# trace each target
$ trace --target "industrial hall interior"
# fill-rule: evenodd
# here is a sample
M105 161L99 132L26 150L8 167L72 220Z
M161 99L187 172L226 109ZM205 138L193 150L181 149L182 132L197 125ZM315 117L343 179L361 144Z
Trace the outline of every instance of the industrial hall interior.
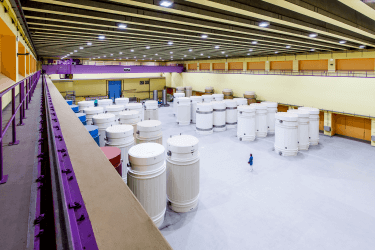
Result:
M373 250L375 245L375 0L76 0L0 0L0 191L0 250L7 250L149 250L169 249L182 250Z

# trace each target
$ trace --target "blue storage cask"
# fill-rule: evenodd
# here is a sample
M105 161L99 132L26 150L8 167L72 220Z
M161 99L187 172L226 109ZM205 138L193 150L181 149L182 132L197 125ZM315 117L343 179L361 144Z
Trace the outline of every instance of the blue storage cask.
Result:
M72 105L73 103L73 101L71 100L66 100L66 101L68 105Z
M87 125L86 122L86 114L84 113L76 113L77 116L82 123L83 125Z
M98 145L98 146L100 145L99 138L99 130L98 126L92 125L86 125L85 127L90 134Z
M79 111L79 109L78 105L70 105L71 109L76 113L80 112Z

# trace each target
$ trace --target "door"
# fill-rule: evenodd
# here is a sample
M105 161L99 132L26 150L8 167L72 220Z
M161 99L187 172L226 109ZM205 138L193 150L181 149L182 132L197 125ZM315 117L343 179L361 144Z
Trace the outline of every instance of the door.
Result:
M115 98L120 98L121 96L121 81L108 81L108 95L109 99L115 100Z

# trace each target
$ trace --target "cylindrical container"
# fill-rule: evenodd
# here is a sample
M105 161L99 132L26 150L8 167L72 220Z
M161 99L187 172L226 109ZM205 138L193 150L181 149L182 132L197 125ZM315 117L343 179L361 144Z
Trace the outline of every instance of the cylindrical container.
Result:
M158 101L158 90L153 90L153 99L154 101Z
M309 129L310 145L318 145L319 141L319 119L320 121L319 113L320 113L319 109L315 108L307 107L300 107L299 110L306 110L308 111L310 115L309 120Z
M134 131L132 126L130 125L113 125L115 126L108 127L106 130L106 146L116 147L120 149L121 151L121 158L123 166L121 175L124 181L127 182L127 168L124 166L127 166L128 162L128 151L134 144Z
M95 105L94 106L94 101L80 101L79 103L78 101L79 112L83 113L83 110L87 108L94 107Z
M173 114L176 115L177 115L177 101L179 97L185 97L185 94L183 93L174 93L173 104Z
M119 114L125 110L125 107L122 105L111 105L106 107L106 113L110 114L114 114L115 115L116 123L117 124L119 124Z
M275 115L278 111L277 106L278 108L278 103L274 102L261 102L261 104L265 104L267 107L267 119L268 133L273 134L274 134L275 130Z
M99 130L99 136L100 146L103 147L105 146L105 132L107 128L111 126L116 125L115 120L116 119L114 114L100 114L96 115L92 118L93 122L94 125L98 126Z
M137 130L137 123L141 121L141 119L139 111L133 110L131 111L125 111L120 113L119 116L119 123L125 125L132 125L134 130L134 137L135 137Z
M213 132L213 107L211 103L197 103L196 116L196 132L199 134L203 135L212 134Z
M224 99L233 99L233 93L232 89L229 89L225 88L225 90L224 88L222 92L224 95Z
M99 130L98 126L92 125L86 125L85 127L94 140L98 145L99 146L100 146L99 137Z
M92 120L93 116L100 114L102 114L104 111L103 107L90 107L92 108L88 108L84 109L84 113L86 114L86 121L87 125L92 125Z
M71 109L76 113L80 112L79 111L79 109L78 105L70 105Z
M235 129L237 126L237 102L233 100L225 100L226 108L226 123L227 129Z
M276 119L275 124L275 152L280 155L285 156L296 156L298 152L298 115L292 113L282 112L278 112L275 116Z
M255 121L256 129L256 137L262 138L260 137L266 137L268 132L267 117L267 105L259 103L254 103L249 106L255 107L256 111Z
M213 94L214 92L214 88L212 87L205 87L205 93L208 94Z
M254 91L246 91L244 94L244 98L246 98L248 103L249 106L252 103L256 103L256 96Z
M308 150L309 148L310 143L309 138L309 119L310 113L306 110L300 110L292 109L287 111L287 113L292 113L298 115L298 150Z
M185 89L185 97L189 97L192 96L192 87L190 86L186 86Z
M115 100L115 104L118 105L120 105L127 106L125 105L129 103L129 98L116 98Z
M111 99L100 99L99 101L98 99L97 106L99 107L103 107L104 111L106 111L106 107L112 105L113 105L113 100Z
M76 113L77 116L80 121L81 121L83 125L87 125L86 120L86 114L82 113Z
M241 141L254 141L256 137L255 120L255 116L256 110L255 108L248 105L240 105L237 110L238 114L237 135L238 139Z
M185 87L176 87L176 93L185 93Z
M196 122L196 113L197 103L202 103L203 99L202 100L202 96L192 96L190 97L191 103L191 123L195 124Z
M191 121L191 108L190 98L186 97L179 97L177 101L177 121L178 125L189 125Z
M211 103L213 108L213 130L214 132L218 132L225 131L226 129L226 105L224 101L215 101Z
M207 95L202 95L203 101L203 103L209 103L213 101L213 97L214 96L210 95L205 94Z
M197 206L199 197L200 163L198 147L199 140L195 137L190 135L180 135L178 136L173 136L167 140L167 155L166 159L167 173L167 198L171 204L170 206L172 210L179 213L191 211Z
M246 105L247 105L247 99L245 98L233 98L233 101L234 99L237 103L237 106Z
M144 143L131 147L128 153L129 155L129 165L127 177L127 184L140 203L156 225L158 228L163 224L166 207L166 174L165 151L164 147L162 145L155 143Z
M167 90L165 89L163 89L162 94L162 105L170 105L168 104L167 103Z
M162 129L161 122L157 120L144 120L146 121L138 122L137 125L136 140L136 144L147 143L151 142L156 143L163 145L162 138Z
M215 101L223 101L224 99L224 95L222 94L212 94L214 102Z
M158 102L153 100L150 100L145 102L145 108L144 112L145 112L144 116L144 120L158 120L159 118Z
M125 106L126 110L134 110L139 112L141 119L142 120L144 120L144 116L143 107L141 103L129 103Z
M119 174L121 177L122 175L122 168L121 155L121 151L119 148L115 147L100 147L103 152Z
M72 105L73 103L73 101L71 100L66 100L66 101L68 105Z

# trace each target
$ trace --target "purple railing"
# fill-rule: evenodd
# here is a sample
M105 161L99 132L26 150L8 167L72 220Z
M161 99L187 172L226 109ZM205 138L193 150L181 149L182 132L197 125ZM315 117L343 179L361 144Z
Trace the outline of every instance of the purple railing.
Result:
M348 77L371 78L375 78L375 71L318 71L311 70L307 71L296 71L296 72L288 70L272 70L268 71L262 70L227 70L229 71L221 70L187 70L188 73L204 73L227 74L237 74L260 75L274 75L297 76L310 76L333 77Z
M46 80L45 75L42 76L43 84L43 88L45 96L45 103L46 117L49 131L51 131L51 142L49 148L57 158L55 162L57 171L55 180L57 180L62 199L58 202L63 202L64 210L66 211L66 215L64 219L66 221L65 225L68 226L67 231L67 235L68 239L62 239L66 241L71 241L72 249L79 250L98 250L98 248L89 216L87 211L85 205L70 158L68 150L64 139L59 121L52 100ZM39 242L36 240L33 248L38 250ZM39 232L36 229L35 234L36 239ZM36 219L40 215L36 212Z
M25 110L27 110L36 86L38 82L40 75L40 70L32 75L18 82L12 86L0 93L0 123L2 127L3 118L2 99L4 95L11 91L12 99L10 104L12 108L12 115L3 130L1 126L0 143L0 184L3 184L7 182L8 176L3 174L3 149L2 145L3 143L3 139L6 133L10 126L12 126L12 140L8 145L15 145L19 144L19 140L17 140L16 135L16 117L18 110L20 114L18 127L24 125L23 120L26 119ZM19 87L19 104L16 108L16 87Z

